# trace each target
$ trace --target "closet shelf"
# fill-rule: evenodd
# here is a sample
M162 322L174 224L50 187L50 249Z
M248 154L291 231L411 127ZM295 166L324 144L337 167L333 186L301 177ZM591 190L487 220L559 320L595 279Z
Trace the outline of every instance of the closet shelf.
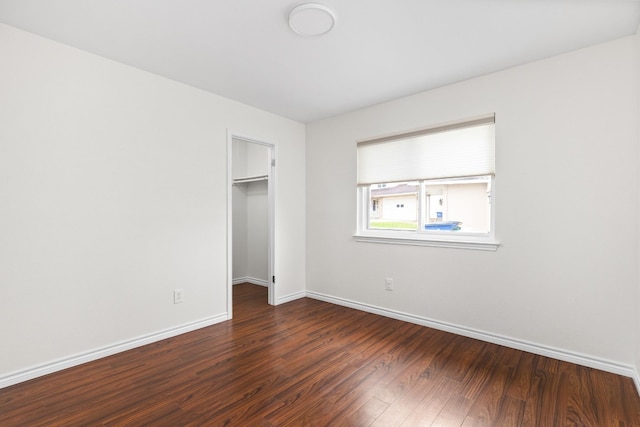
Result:
M240 184L253 182L262 181L268 180L268 175L258 175L260 176L255 176L239 178L234 178L233 180L233 184Z

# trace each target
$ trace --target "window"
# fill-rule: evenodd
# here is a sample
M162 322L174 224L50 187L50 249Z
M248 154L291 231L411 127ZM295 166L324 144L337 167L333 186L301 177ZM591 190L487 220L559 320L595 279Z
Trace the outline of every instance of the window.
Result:
M496 250L498 244L494 241L493 220L495 161L494 115L397 135L358 142L357 150L358 164L358 229L355 239L374 242L420 244Z

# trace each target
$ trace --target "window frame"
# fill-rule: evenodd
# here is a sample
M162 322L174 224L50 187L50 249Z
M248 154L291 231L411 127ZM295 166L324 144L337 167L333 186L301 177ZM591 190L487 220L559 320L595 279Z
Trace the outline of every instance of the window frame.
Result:
M369 209L372 202L370 191L371 185L357 185L357 223L356 232L352 237L359 242L426 246L490 251L496 251L499 245L495 235L495 227L496 181L495 174L489 174L490 178L491 197L490 208L490 228L488 233L473 233L461 231L435 230L424 230L420 229L423 221L424 197L425 182L435 181L431 179L422 179L418 180L420 187L418 201L418 228L414 230L388 229L370 229ZM415 134L423 131L412 131L384 137L390 139L402 138L409 134ZM463 126L475 119L456 122ZM429 133L430 129L443 128L441 125L423 130L425 133ZM456 123L444 125L455 129Z

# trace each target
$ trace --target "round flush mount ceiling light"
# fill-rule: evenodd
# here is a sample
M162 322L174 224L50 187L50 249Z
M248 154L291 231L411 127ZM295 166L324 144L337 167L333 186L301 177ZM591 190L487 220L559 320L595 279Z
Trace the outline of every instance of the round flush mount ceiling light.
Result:
M294 32L305 37L317 36L325 34L331 30L334 26L336 21L335 15L331 9L324 5L317 3L305 3L297 6L292 9L289 14L289 25Z

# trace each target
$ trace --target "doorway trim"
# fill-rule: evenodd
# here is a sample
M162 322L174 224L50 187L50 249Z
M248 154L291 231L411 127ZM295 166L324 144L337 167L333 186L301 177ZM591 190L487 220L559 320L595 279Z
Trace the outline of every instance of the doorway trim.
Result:
M269 158L269 164L267 181L268 217L268 266L267 270L268 294L268 303L275 306L275 274L274 264L275 242L275 176L276 154L276 145L262 140L247 136L238 132L232 131L228 129L227 132L227 311L228 319L232 319L233 313L233 201L232 195L233 191L233 139L264 146L268 148Z

